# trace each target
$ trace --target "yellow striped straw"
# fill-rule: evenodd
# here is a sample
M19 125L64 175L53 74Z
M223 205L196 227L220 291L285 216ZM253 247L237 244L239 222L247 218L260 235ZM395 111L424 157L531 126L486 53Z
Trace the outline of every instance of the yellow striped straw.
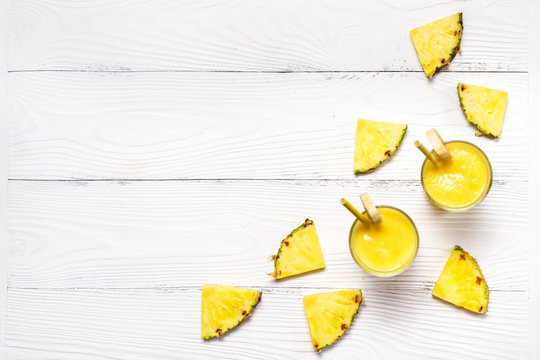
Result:
M416 140L414 144L426 157L429 161L430 161L437 167L441 166L440 165L438 161L437 161L432 153L428 151L424 145L419 142L421 141Z

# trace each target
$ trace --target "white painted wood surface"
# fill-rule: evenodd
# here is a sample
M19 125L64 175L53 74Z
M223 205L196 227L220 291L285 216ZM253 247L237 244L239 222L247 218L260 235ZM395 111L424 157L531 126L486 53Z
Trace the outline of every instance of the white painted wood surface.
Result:
M495 177L499 179L527 179L529 158L520 155L528 151L528 142L523 140L529 126L527 114L527 73L442 73L433 81L427 81L423 73L327 73L305 74L182 73L99 73L32 72L28 73L11 73L9 78L10 158L9 176L13 179L330 179L355 179L353 172L354 135L358 118L410 124L404 142L394 157L366 179L418 179L422 156L414 146L414 139L425 139L425 131L435 126L446 139L466 139L479 145L492 157ZM507 90L510 94L505 122L500 140L474 137L476 129L467 122L459 105L457 86L459 81Z
M527 262L520 262L529 252L529 240L525 235L528 227L526 206L514 206L515 202L527 204L526 183L496 181L487 199L478 207L465 214L449 214L428 205L418 181L371 182L367 181L205 181L119 182L64 182L18 181L10 183L9 226L13 242L10 277L10 286L29 288L118 287L196 287L205 282L234 282L251 286L355 287L424 288L432 286L444 264L453 245L460 244L478 258L490 286L496 290L526 290L528 282ZM338 203L341 195L360 205L358 195L367 190L377 204L395 204L411 215L418 227L422 245L414 265L396 280L387 281L366 275L357 268L348 251L348 233L354 218ZM307 217L314 220L327 264L326 271L278 282L265 274L272 272L272 263L268 257L277 252L281 240ZM511 228L506 226L509 209L518 220ZM500 265L515 260L511 269Z
M411 43L408 30L459 11L464 12L463 56L457 56L450 66L450 70L473 71L528 71L527 2L523 0L449 1L416 0L398 1L343 0L338 2L329 0L228 1L224 0L189 1L150 0L134 2L123 0L74 1L52 0L13 0L11 25L13 30L10 42L9 70L66 69L98 71L108 70L273 71L422 71Z
M8 248L6 218L7 198L7 147L7 115L5 110L0 111L0 359L7 357L5 344L6 338L6 326L5 322L6 318L7 298L7 254ZM8 32L8 2L4 1L0 3L0 109L7 109L7 56Z
M271 359L276 358L393 359L540 359L538 306L539 198L538 145L539 43L538 6L526 1L292 1L175 1L171 0L107 1L13 0L10 8L7 87L8 207L8 300L4 355L9 359ZM418 180L422 156L412 145L429 127L437 127L445 138L470 140L486 150L494 169L494 184L485 202L464 214L448 214L428 205ZM363 273L348 255L347 236L352 219L338 202L342 195L359 204L358 194L367 189L377 203L394 204L409 213L419 227L421 246L416 261L405 273L394 279L378 279ZM366 300L347 335L318 357L312 349L301 302L303 294L342 288L362 288ZM492 292L487 316L476 316L433 299L429 293L454 243L461 245L479 260ZM200 287L207 282L256 287L265 293L252 318L219 341L200 340ZM464 11L463 54L431 82L423 76L408 35L408 29L458 11ZM266 275L273 267L268 255L276 252L282 238L307 217L314 219L328 267L324 271L279 282ZM361 118L409 123L409 131L397 154L374 173L356 177L352 173L355 120ZM458 81L508 90L510 97L501 139L477 138L460 111L455 88Z
M432 358L453 360L458 358L491 359L497 358L516 359L528 358L527 310L520 305L527 302L527 292L494 292L488 316L483 317L458 310L432 298L429 291L398 291L370 290L364 291L365 300L352 326L336 346L318 355L313 351L302 304L302 295L319 291L319 289L263 288L263 298L251 318L223 339L206 341L200 339L200 289L77 289L55 290L14 289L10 291L10 314L8 325L11 330L8 340L12 357L18 359L93 359L114 358L137 359L195 359L199 358L294 359L377 359Z

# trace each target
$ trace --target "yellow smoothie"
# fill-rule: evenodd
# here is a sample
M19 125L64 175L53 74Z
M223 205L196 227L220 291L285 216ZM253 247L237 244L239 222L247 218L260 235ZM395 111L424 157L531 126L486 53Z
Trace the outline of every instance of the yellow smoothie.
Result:
M378 276L393 276L398 274L405 270L414 259L418 249L418 235L417 230L413 222L405 213L398 209L391 207L382 206L377 208L382 218L382 222L376 225L366 226L358 220L354 222L350 232L349 241L350 250L354 259L363 269L372 274Z
M480 202L487 194L490 188L492 179L492 173L491 166L487 157L479 148L469 143L460 141L444 143L451 155L451 159L447 161L440 161L440 167L436 167L432 162L425 160L423 165L421 174L423 187L430 200L436 205L444 209L451 210L464 210L472 207Z

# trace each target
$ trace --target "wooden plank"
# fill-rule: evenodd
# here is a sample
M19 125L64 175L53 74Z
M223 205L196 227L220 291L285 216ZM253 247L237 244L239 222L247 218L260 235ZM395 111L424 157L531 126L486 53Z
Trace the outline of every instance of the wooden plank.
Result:
M200 289L186 289L91 290L85 289L58 290L9 288L8 353L10 359L114 359L246 359L321 358L312 349L301 299L304 294L319 292L326 289L263 289L263 298L250 319L220 340L204 341L200 339ZM491 292L488 314L479 316L466 312L432 298L429 291L411 292L397 291L363 290L365 301L350 329L334 346L323 351L322 356L329 359L417 359L421 358L452 359L522 359L528 357L528 325L527 292Z
M455 71L527 71L527 2L523 0L444 1L418 0L404 2L388 1L349 0L336 3L322 0L312 1L235 1L211 0L199 1L149 0L135 2L123 0L66 2L61 0L14 0L11 9L9 59L9 70L60 69L91 71L174 70L209 71L422 71L409 37L409 30L460 11L464 12L463 53L453 61L449 69Z
M421 73L354 73L278 74L180 73L11 73L9 77L10 160L9 175L12 179L218 179L226 178L269 179L353 179L353 155L356 118L408 123L409 129L400 150L374 173L356 178L381 179L418 179L423 157L413 144L415 139L425 139L425 131L435 126L446 140L463 139L478 144L491 157L495 178L501 180L527 180L529 168L528 120L527 113L527 74L443 73L434 81L428 81ZM510 91L508 106L500 140L474 137L476 129L466 121L459 104L456 87L459 81Z
M9 210L10 259L9 286L23 288L102 288L197 287L206 282L224 282L234 280L237 284L246 286L323 287L361 287L369 289L431 290L454 244L459 244L479 260L491 290L527 290L529 285L529 258L532 238L529 237L527 183L496 181L483 204L465 213L446 213L429 204L418 181L208 181L197 181L74 182L70 181L10 181L8 210ZM394 279L386 280L369 276L360 270L349 255L348 234L353 218L338 201L343 196L360 205L359 194L367 190L376 204L394 205L409 213L419 229L421 247L416 261L405 273ZM274 268L269 256L277 252L281 240L307 217L314 220L327 266L325 271L277 282L268 275ZM510 224L508 218L517 220Z

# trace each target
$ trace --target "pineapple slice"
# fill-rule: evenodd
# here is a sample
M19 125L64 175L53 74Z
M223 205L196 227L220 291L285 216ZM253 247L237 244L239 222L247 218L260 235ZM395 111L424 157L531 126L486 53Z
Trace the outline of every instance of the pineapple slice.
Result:
M278 279L300 274L306 272L324 268L325 264L313 221L306 219L304 223L289 234L281 243L279 251L274 257L274 264L275 272L268 274Z
M507 92L471 85L459 83L457 88L460 100L461 107L468 121L475 125L482 133L493 137L498 138L500 134L504 117L508 94Z
M462 17L462 13L455 14L409 31L420 62L427 77L430 78L436 73L450 63L460 49L463 26Z
M342 336L349 328L356 314L363 299L361 290L346 290L308 295L304 296L303 301L308 324L314 350L320 353L321 349L332 344Z
M477 261L460 247L455 246L438 280L433 289L432 294L437 297L458 306L477 313L486 313L489 300L489 289Z
M354 165L354 173L358 174L370 171L374 171L381 163L394 154L394 153L400 145L407 130L407 125L359 119L357 123L357 127L355 144Z
M260 291L244 288L240 288L231 286L207 284L202 287L202 293L201 338L206 339L223 336L228 331L239 324L251 314L255 306L260 302L262 295Z

